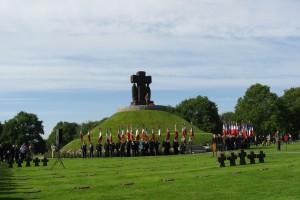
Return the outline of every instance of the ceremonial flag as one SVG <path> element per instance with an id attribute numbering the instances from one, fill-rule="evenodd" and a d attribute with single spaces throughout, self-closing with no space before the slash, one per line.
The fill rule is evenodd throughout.
<path id="1" fill-rule="evenodd" d="M 102 129 L 100 127 L 99 138 L 100 143 L 102 140 Z"/>
<path id="2" fill-rule="evenodd" d="M 122 126 L 122 129 L 121 138 L 123 142 L 125 138 L 124 134 L 124 130 Z"/>
<path id="3" fill-rule="evenodd" d="M 80 140 L 83 141 L 83 137 L 82 130 L 80 130 Z"/>
<path id="4" fill-rule="evenodd" d="M 106 143 L 109 143 L 108 132 L 107 128 L 106 131 Z"/>
<path id="5" fill-rule="evenodd" d="M 131 125 L 130 138 L 129 136 L 130 140 L 133 140 L 133 130 Z"/>
<path id="6" fill-rule="evenodd" d="M 178 135 L 177 124 L 175 124 L 175 135 L 174 139 L 177 140 L 178 140 Z"/>
<path id="7" fill-rule="evenodd" d="M 140 138 L 139 134 L 138 125 L 136 127 L 136 137 L 135 135 L 136 140 L 139 140 Z"/>
<path id="8" fill-rule="evenodd" d="M 160 125 L 158 131 L 158 136 L 161 137 L 161 132 Z"/>
<path id="9" fill-rule="evenodd" d="M 88 141 L 91 142 L 90 133 L 90 131 L 88 131 Z"/>
<path id="10" fill-rule="evenodd" d="M 186 127 L 185 123 L 183 123 L 182 128 L 182 138 L 185 138 L 186 136 Z"/>
<path id="11" fill-rule="evenodd" d="M 142 133 L 142 137 L 144 140 L 145 136 L 145 133 L 144 126 L 143 124 Z"/>
<path id="12" fill-rule="evenodd" d="M 129 140 L 130 136 L 129 127 L 127 125 L 127 130 L 126 135 Z"/>
<path id="13" fill-rule="evenodd" d="M 190 138 L 193 139 L 194 135 L 193 126 L 192 124 L 190 131 Z"/>
<path id="14" fill-rule="evenodd" d="M 168 127 L 167 130 L 166 140 L 169 140 L 170 138 L 170 129 Z"/>
<path id="15" fill-rule="evenodd" d="M 223 135 L 226 136 L 227 132 L 225 122 L 223 122 Z"/>
<path id="16" fill-rule="evenodd" d="M 120 129 L 118 129 L 118 140 L 121 140 Z"/>
<path id="17" fill-rule="evenodd" d="M 109 141 L 112 142 L 113 141 L 112 137 L 111 128 L 110 129 L 110 136 Z"/>
<path id="18" fill-rule="evenodd" d="M 146 126 L 145 135 L 146 141 L 150 140 L 149 139 L 148 134 L 148 130 Z"/>
<path id="19" fill-rule="evenodd" d="M 154 128 L 152 128 L 152 133 L 151 138 L 154 139 L 155 139 Z"/>

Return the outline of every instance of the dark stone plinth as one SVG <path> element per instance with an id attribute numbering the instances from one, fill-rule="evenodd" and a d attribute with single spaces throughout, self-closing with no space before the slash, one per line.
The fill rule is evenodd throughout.
<path id="1" fill-rule="evenodd" d="M 246 157 L 250 160 L 250 164 L 255 164 L 256 153 L 255 155 L 253 151 L 251 151 L 249 155 Z"/>
<path id="2" fill-rule="evenodd" d="M 139 71 L 135 74 L 137 75 L 133 75 L 129 78 L 131 79 L 131 83 L 133 83 L 132 90 L 132 100 L 131 105 L 147 105 L 151 104 L 151 91 L 149 85 L 152 81 L 152 77 L 150 76 L 146 76 L 146 72 L 142 71 Z"/>
<path id="3" fill-rule="evenodd" d="M 247 155 L 246 151 L 245 153 L 243 149 L 241 150 L 240 151 L 238 154 L 239 159 L 240 157 L 240 165 L 246 165 L 246 161 L 245 158 Z"/>
<path id="4" fill-rule="evenodd" d="M 156 110 L 165 111 L 169 108 L 167 106 L 159 105 L 133 105 L 131 106 L 127 106 L 118 108 L 117 112 L 133 111 L 146 110 Z"/>
<path id="5" fill-rule="evenodd" d="M 231 152 L 230 156 L 227 157 L 227 160 L 230 160 L 230 166 L 236 166 L 236 162 L 234 161 L 238 158 L 237 157 L 234 153 L 235 152 Z"/>
<path id="6" fill-rule="evenodd" d="M 259 159 L 259 163 L 264 163 L 264 159 L 265 155 L 262 150 L 261 152 L 260 150 L 260 153 L 255 155 L 257 156 L 256 157 Z"/>
<path id="7" fill-rule="evenodd" d="M 225 163 L 223 162 L 227 159 L 226 158 L 224 154 L 220 154 L 219 158 L 218 156 L 219 167 L 225 167 Z"/>

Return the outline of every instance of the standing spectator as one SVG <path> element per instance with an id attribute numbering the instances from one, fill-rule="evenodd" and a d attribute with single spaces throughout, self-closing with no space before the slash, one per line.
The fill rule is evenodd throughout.
<path id="1" fill-rule="evenodd" d="M 281 136 L 278 130 L 275 134 L 275 137 L 277 146 L 277 150 L 280 151 L 281 145 Z"/>
<path id="2" fill-rule="evenodd" d="M 92 141 L 89 146 L 89 157 L 92 158 L 93 158 L 94 144 L 93 146 Z"/>
<path id="3" fill-rule="evenodd" d="M 99 140 L 96 146 L 97 155 L 98 159 L 100 157 L 102 157 L 102 145 Z"/>
<path id="4" fill-rule="evenodd" d="M 4 158 L 4 150 L 2 146 L 2 144 L 0 144 L 0 161 L 3 162 Z"/>
<path id="5" fill-rule="evenodd" d="M 56 149 L 56 147 L 53 143 L 51 146 L 52 156 L 52 160 L 54 157 L 54 156 Z"/>
<path id="6" fill-rule="evenodd" d="M 85 143 L 85 142 L 84 140 L 81 147 L 82 153 L 82 158 L 86 158 L 87 148 L 87 147 Z"/>
<path id="7" fill-rule="evenodd" d="M 26 156 L 27 150 L 26 144 L 24 143 L 23 143 L 20 148 L 21 159 L 24 160 Z"/>

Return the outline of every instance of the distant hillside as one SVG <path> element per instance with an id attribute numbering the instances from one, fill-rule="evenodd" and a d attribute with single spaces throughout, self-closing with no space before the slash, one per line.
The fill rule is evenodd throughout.
<path id="1" fill-rule="evenodd" d="M 140 134 L 141 134 L 143 123 L 148 129 L 148 134 L 151 138 L 151 130 L 153 126 L 156 138 L 158 133 L 158 126 L 160 125 L 162 137 L 161 136 L 160 140 L 165 140 L 167 127 L 171 128 L 170 129 L 171 141 L 174 137 L 174 132 L 176 122 L 179 134 L 179 139 L 181 138 L 181 134 L 182 124 L 186 123 L 188 135 L 191 127 L 190 123 L 183 119 L 171 113 L 165 111 L 147 110 L 141 110 L 139 111 L 133 111 L 119 112 L 110 117 L 101 124 L 100 123 L 97 127 L 90 131 L 91 137 L 91 142 L 96 145 L 99 135 L 99 129 L 102 128 L 102 134 L 103 138 L 102 143 L 104 143 L 106 130 L 112 129 L 112 137 L 116 143 L 117 139 L 118 128 L 124 128 L 125 134 L 128 125 L 133 127 L 133 132 L 135 135 L 136 125 L 138 124 Z M 201 130 L 197 127 L 193 126 L 195 136 L 193 142 L 196 143 L 205 143 L 210 142 L 212 137 L 211 133 L 206 133 Z M 78 138 L 69 143 L 61 149 L 67 151 L 71 149 L 73 150 L 77 150 L 80 148 L 81 144 L 79 133 L 78 134 Z M 84 133 L 83 139 L 88 143 L 87 133 Z"/>

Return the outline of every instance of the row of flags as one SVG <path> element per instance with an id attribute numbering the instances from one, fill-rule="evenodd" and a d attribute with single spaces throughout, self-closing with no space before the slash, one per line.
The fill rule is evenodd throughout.
<path id="1" fill-rule="evenodd" d="M 135 135 L 133 134 L 132 125 L 130 131 L 128 125 L 127 127 L 126 134 L 124 129 L 122 127 L 122 130 L 118 129 L 118 133 L 117 134 L 118 140 L 120 140 L 124 141 L 125 137 L 131 140 L 140 140 L 141 137 L 145 140 L 149 141 L 149 136 L 147 127 L 145 128 L 144 124 L 142 128 L 141 136 L 139 132 L 138 125 L 136 127 Z M 111 127 L 108 135 L 108 130 L 106 130 L 105 137 L 106 137 L 106 141 L 112 142 L 113 141 L 112 136 L 112 132 Z M 182 126 L 182 138 L 186 138 L 187 134 L 187 131 L 185 123 Z M 174 135 L 175 135 L 174 140 L 178 140 L 179 135 L 178 132 L 177 124 L 175 124 Z M 171 128 L 167 127 L 166 140 L 170 140 L 170 129 Z M 193 139 L 194 135 L 193 125 L 191 124 L 190 134 L 190 138 Z M 102 129 L 100 128 L 99 136 L 98 140 L 101 142 L 103 139 L 102 133 Z M 154 128 L 152 128 L 151 133 L 151 139 L 155 139 L 156 137 L 155 138 Z M 161 138 L 162 134 L 161 133 L 160 125 L 158 128 L 158 133 L 157 137 Z M 90 143 L 91 141 L 90 130 L 87 134 L 88 140 Z M 81 129 L 80 132 L 80 140 L 83 141 L 83 134 Z"/>
<path id="2" fill-rule="evenodd" d="M 245 123 L 229 122 L 223 122 L 223 130 L 222 132 L 224 136 L 229 135 L 240 135 L 244 137 L 249 136 L 253 136 L 254 132 L 254 129 L 252 124 Z"/>

